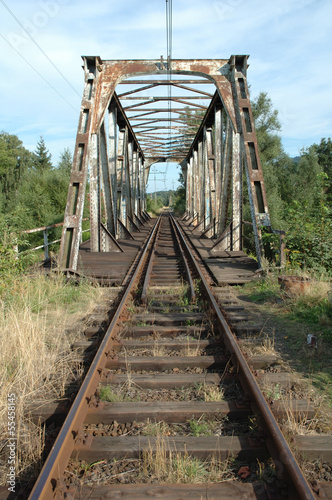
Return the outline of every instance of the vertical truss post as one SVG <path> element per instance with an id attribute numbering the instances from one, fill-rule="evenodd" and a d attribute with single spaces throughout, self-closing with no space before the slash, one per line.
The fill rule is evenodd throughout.
<path id="1" fill-rule="evenodd" d="M 91 134 L 90 141 L 89 155 L 90 157 L 90 242 L 90 250 L 93 252 L 100 252 L 100 248 L 101 206 L 101 191 L 99 169 L 99 134 L 95 134 Z"/>
<path id="2" fill-rule="evenodd" d="M 115 234 L 114 216 L 113 197 L 113 189 L 111 181 L 109 166 L 110 166 L 108 156 L 106 132 L 105 127 L 105 122 L 103 122 L 100 129 L 100 134 L 99 154 L 101 171 L 102 189 L 102 193 L 105 206 L 105 224 L 109 233 L 113 235 Z M 101 229 L 103 237 L 103 244 L 99 246 L 101 251 L 110 251 L 112 247 L 111 242 L 103 230 Z"/>
<path id="3" fill-rule="evenodd" d="M 138 184 L 139 180 L 138 161 L 138 154 L 134 147 L 133 156 L 133 184 L 132 188 L 133 206 L 133 211 L 135 214 L 139 213 L 138 204 Z"/>
<path id="4" fill-rule="evenodd" d="M 198 145 L 198 149 L 197 160 L 198 160 L 197 167 L 198 187 L 199 217 L 199 222 L 204 222 L 205 212 L 205 184 L 204 173 L 203 150 L 203 141 L 199 140 Z M 203 226 L 204 228 L 204 223 Z"/>
<path id="5" fill-rule="evenodd" d="M 140 193 L 141 209 L 142 211 L 146 211 L 146 188 L 147 176 L 145 164 L 144 160 L 141 157 L 141 178 Z"/>
<path id="6" fill-rule="evenodd" d="M 244 163 L 247 181 L 250 206 L 253 225 L 255 243 L 257 260 L 260 267 L 262 266 L 261 232 L 260 226 L 271 226 L 269 215 L 262 169 L 259 154 L 257 141 L 246 79 L 247 60 L 247 56 L 232 56 L 231 61 L 231 77 L 233 96 L 239 132 L 241 133 L 242 149 L 244 153 Z"/>
<path id="7" fill-rule="evenodd" d="M 99 65 L 101 60 L 97 57 L 84 57 L 84 69 L 85 81 L 77 134 L 72 169 L 69 186 L 59 256 L 59 266 L 63 269 L 77 269 L 79 247 L 82 231 L 82 224 L 85 194 L 88 171 L 89 153 L 88 151 L 91 132 L 92 116 L 92 111 L 96 96 L 96 90 L 98 85 L 100 74 Z"/>
<path id="8" fill-rule="evenodd" d="M 230 188 L 229 190 L 231 175 L 231 169 L 233 141 L 233 135 L 234 133 L 229 119 L 227 119 L 226 141 L 224 150 L 223 161 L 223 165 L 224 165 L 222 181 L 221 194 L 220 211 L 219 216 L 220 234 L 225 230 L 227 224 L 228 208 L 230 197 Z"/>
<path id="9" fill-rule="evenodd" d="M 203 197 L 204 201 L 204 222 L 203 226 L 204 230 L 209 226 L 211 215 L 211 203 L 210 182 L 208 168 L 208 163 L 207 140 L 207 131 L 205 125 L 203 129 L 202 152 L 202 163 L 203 171 L 204 193 Z"/>
<path id="10" fill-rule="evenodd" d="M 127 194 L 126 198 L 127 202 L 127 214 L 132 218 L 134 213 L 133 202 L 133 195 L 134 173 L 134 145 L 133 140 L 128 138 L 128 146 L 127 144 L 128 149 L 126 167 L 127 167 L 126 176 L 126 190 Z"/>
<path id="11" fill-rule="evenodd" d="M 127 214 L 127 192 L 126 179 L 128 156 L 128 129 L 125 125 L 125 127 L 120 129 L 119 136 L 118 146 L 117 165 L 117 195 L 118 193 L 117 208 L 118 218 L 121 222 L 123 226 L 126 226 Z M 119 234 L 116 236 L 125 236 L 122 226 L 118 226 Z"/>
<path id="12" fill-rule="evenodd" d="M 193 191 L 192 193 L 193 187 L 193 157 L 191 157 L 187 164 L 187 168 L 186 197 L 186 210 L 188 214 L 188 215 L 192 216 L 193 214 Z"/>
<path id="13" fill-rule="evenodd" d="M 142 185 L 144 181 L 144 168 L 141 156 L 142 155 L 138 154 L 138 161 L 137 165 L 138 171 L 137 192 L 137 209 L 138 213 L 142 213 L 145 210 L 144 205 L 144 201 L 142 195 Z"/>
<path id="14" fill-rule="evenodd" d="M 219 220 L 220 209 L 221 191 L 223 175 L 223 130 L 222 126 L 223 114 L 223 109 L 222 105 L 216 105 L 214 112 L 215 116 L 214 121 L 214 145 L 215 167 L 215 198 L 216 230 L 218 234 L 220 231 L 220 218 Z"/>
<path id="15" fill-rule="evenodd" d="M 242 250 L 242 158 L 240 140 L 240 134 L 234 133 L 233 139 L 232 164 L 232 234 L 232 250 Z"/>
<path id="16" fill-rule="evenodd" d="M 111 102 L 109 109 L 109 125 L 108 129 L 109 141 L 109 163 L 110 181 L 111 185 L 113 202 L 112 201 L 113 211 L 113 220 L 112 224 L 113 228 L 112 235 L 116 238 L 117 230 L 117 167 L 117 137 L 118 133 L 117 120 L 117 108 L 115 103 Z"/>
<path id="17" fill-rule="evenodd" d="M 192 218 L 195 214 L 196 213 L 195 210 L 196 205 L 195 204 L 195 173 L 194 171 L 195 167 L 194 154 L 193 154 L 190 159 L 191 173 L 191 197 L 190 201 L 191 213 Z"/>
<path id="18" fill-rule="evenodd" d="M 210 224 L 211 228 L 207 235 L 213 238 L 215 229 L 214 227 L 214 223 L 216 216 L 216 185 L 215 162 L 215 157 L 213 149 L 213 133 L 212 128 L 206 128 L 206 139 L 207 159 L 208 177 L 209 181 L 210 203 Z M 211 226 L 213 223 L 213 227 Z"/>

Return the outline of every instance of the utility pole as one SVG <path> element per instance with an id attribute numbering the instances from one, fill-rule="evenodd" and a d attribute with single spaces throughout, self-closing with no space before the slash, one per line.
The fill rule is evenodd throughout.
<path id="1" fill-rule="evenodd" d="M 154 190 L 155 204 L 156 202 L 156 166 L 154 166 Z"/>

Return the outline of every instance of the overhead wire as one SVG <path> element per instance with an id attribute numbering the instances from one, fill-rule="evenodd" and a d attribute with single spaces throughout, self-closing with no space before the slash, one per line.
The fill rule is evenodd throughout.
<path id="1" fill-rule="evenodd" d="M 56 65 L 50 58 L 42 48 L 36 41 L 29 32 L 24 26 L 14 13 L 8 6 L 5 2 L 4 0 L 0 0 L 1 3 L 15 20 L 36 46 L 48 61 L 60 75 L 72 89 L 80 98 L 81 96 L 77 91 L 73 85 L 71 83 Z M 4 37 L 3 38 L 9 43 Z"/>
<path id="2" fill-rule="evenodd" d="M 22 58 L 44 81 L 45 82 L 65 101 L 75 112 L 79 112 L 78 111 L 53 85 L 35 68 L 18 50 L 0 33 L 1 38 Z"/>
<path id="3" fill-rule="evenodd" d="M 173 27 L 173 11 L 172 0 L 166 0 L 166 34 L 167 56 L 167 64 L 168 88 L 168 122 L 169 126 L 168 139 L 168 149 L 171 153 L 172 127 L 172 87 L 171 83 L 172 77 L 172 67 L 171 69 L 172 61 L 172 49 Z M 166 181 L 167 174 L 168 170 L 168 161 L 166 161 L 165 180 Z"/>

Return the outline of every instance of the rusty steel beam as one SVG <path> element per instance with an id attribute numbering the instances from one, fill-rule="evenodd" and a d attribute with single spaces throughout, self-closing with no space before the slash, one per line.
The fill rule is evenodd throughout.
<path id="1" fill-rule="evenodd" d="M 182 101 L 180 100 L 184 98 L 184 96 L 165 96 L 167 97 L 161 96 L 150 96 L 148 102 L 165 101 L 171 101 L 180 102 Z M 205 96 L 207 95 L 199 96 L 185 96 L 185 99 L 196 100 L 204 100 L 209 99 L 209 100 L 214 96 L 207 93 L 208 97 Z M 121 99 L 124 100 L 146 100 L 146 96 L 124 96 L 124 94 L 123 93 Z"/>
<path id="2" fill-rule="evenodd" d="M 169 83 L 174 84 L 210 84 L 211 86 L 211 81 L 205 79 L 195 80 L 171 80 L 167 79 L 169 80 L 127 80 L 120 82 L 120 84 L 125 85 L 137 85 L 152 84 L 156 83 L 160 85 L 168 85 Z"/>

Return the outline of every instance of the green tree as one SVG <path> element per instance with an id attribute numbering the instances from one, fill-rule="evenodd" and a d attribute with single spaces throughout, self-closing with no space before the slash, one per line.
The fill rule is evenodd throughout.
<path id="1" fill-rule="evenodd" d="M 60 155 L 60 159 L 58 163 L 58 170 L 67 176 L 70 176 L 71 171 L 72 167 L 72 156 L 71 151 L 69 147 L 66 147 Z"/>
<path id="2" fill-rule="evenodd" d="M 301 151 L 300 159 L 298 163 L 294 163 L 292 171 L 290 173 L 290 177 L 292 181 L 293 191 L 293 200 L 298 201 L 303 205 L 301 206 L 310 213 L 323 201 L 324 195 L 324 184 L 322 184 L 322 177 L 323 169 L 319 163 L 315 147 L 313 146 Z"/>
<path id="3" fill-rule="evenodd" d="M 180 171 L 178 180 L 180 184 L 180 185 L 176 191 L 175 195 L 174 206 L 174 212 L 179 215 L 181 215 L 185 212 L 186 208 L 186 195 L 185 184 L 182 172 L 181 173 Z"/>
<path id="4" fill-rule="evenodd" d="M 273 109 L 273 105 L 271 100 L 265 92 L 261 92 L 258 96 L 252 103 L 252 111 L 255 123 L 256 132 L 259 148 L 261 161 L 264 165 L 269 163 L 273 163 L 283 152 L 281 140 L 279 133 L 281 129 L 281 125 L 278 116 L 278 110 Z"/>
<path id="5" fill-rule="evenodd" d="M 315 144 L 313 146 L 317 155 L 319 164 L 322 168 L 324 172 L 328 177 L 326 184 L 326 190 L 327 200 L 329 204 L 332 204 L 332 143 L 331 138 L 326 139 L 322 138 L 319 145 Z"/>
<path id="6" fill-rule="evenodd" d="M 42 136 L 41 135 L 40 139 L 37 144 L 36 149 L 34 153 L 34 159 L 33 164 L 36 171 L 40 172 L 53 169 L 53 167 L 51 159 L 51 155 L 46 147 L 45 142 Z"/>
<path id="7" fill-rule="evenodd" d="M 32 159 L 32 155 L 28 150 L 23 147 L 23 144 L 16 135 L 11 135 L 3 131 L 0 134 L 0 209 L 6 212 L 10 209 L 11 204 L 15 202 L 16 192 L 23 176 L 31 164 Z"/>
<path id="8" fill-rule="evenodd" d="M 279 229 L 282 225 L 282 212 L 283 204 L 281 194 L 281 180 L 284 168 L 289 165 L 291 161 L 284 151 L 279 133 L 281 129 L 281 125 L 278 116 L 278 111 L 273 109 L 273 105 L 271 100 L 265 92 L 261 92 L 258 96 L 252 103 L 252 110 L 255 123 L 255 127 L 264 177 L 264 180 L 272 226 Z"/>

